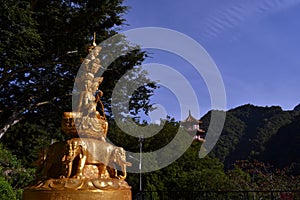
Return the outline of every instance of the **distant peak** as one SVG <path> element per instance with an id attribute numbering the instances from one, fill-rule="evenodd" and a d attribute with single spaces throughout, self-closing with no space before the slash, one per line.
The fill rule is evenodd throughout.
<path id="1" fill-rule="evenodd" d="M 300 104 L 299 104 L 296 106 L 295 107 L 293 110 L 296 111 L 300 111 Z"/>

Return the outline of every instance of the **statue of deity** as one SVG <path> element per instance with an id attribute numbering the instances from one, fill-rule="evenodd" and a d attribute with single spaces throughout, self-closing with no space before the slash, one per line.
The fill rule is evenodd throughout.
<path id="1" fill-rule="evenodd" d="M 104 78 L 95 76 L 101 67 L 99 56 L 102 47 L 94 46 L 89 48 L 90 54 L 83 62 L 83 70 L 79 72 L 75 83 L 78 93 L 78 97 L 77 106 L 74 112 L 65 112 L 63 116 L 62 125 L 62 131 L 71 137 L 71 139 L 52 144 L 45 153 L 41 155 L 38 162 L 37 179 L 33 184 L 24 190 L 23 197 L 24 200 L 34 200 L 41 199 L 50 200 L 59 199 L 63 200 L 96 199 L 131 199 L 131 195 L 130 186 L 126 183 L 125 179 L 127 175 L 126 167 L 132 165 L 126 159 L 126 152 L 122 147 L 118 147 L 106 141 L 106 136 L 108 129 L 108 123 L 106 119 L 103 105 L 100 99 L 104 93 L 98 89 Z M 96 109 L 100 103 L 102 115 Z M 116 168 L 118 165 L 119 173 Z"/>

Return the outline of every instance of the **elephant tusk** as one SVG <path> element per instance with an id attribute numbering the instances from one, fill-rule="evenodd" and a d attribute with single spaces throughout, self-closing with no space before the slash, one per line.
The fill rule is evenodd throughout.
<path id="1" fill-rule="evenodd" d="M 128 166 L 132 166 L 132 163 L 128 162 L 125 162 L 125 165 Z"/>
<path id="2" fill-rule="evenodd" d="M 122 161 L 118 164 L 122 165 L 125 164 L 127 166 L 132 166 L 132 163 L 128 162 L 124 159 L 119 160 Z"/>

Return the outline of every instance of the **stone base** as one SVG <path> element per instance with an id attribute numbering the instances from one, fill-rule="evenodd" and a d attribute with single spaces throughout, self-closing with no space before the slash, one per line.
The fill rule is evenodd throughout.
<path id="1" fill-rule="evenodd" d="M 23 200 L 131 200 L 132 198 L 131 190 L 130 189 L 124 190 L 65 190 L 67 189 L 61 190 L 55 190 L 51 191 L 47 190 L 41 190 L 25 189 L 23 193 Z"/>

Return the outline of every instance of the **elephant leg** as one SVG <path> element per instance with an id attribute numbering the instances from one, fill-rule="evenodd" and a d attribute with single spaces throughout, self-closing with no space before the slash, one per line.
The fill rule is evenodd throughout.
<path id="1" fill-rule="evenodd" d="M 79 160 L 77 169 L 76 173 L 74 177 L 77 178 L 84 178 L 83 173 L 83 171 L 86 161 L 87 158 L 86 155 L 80 154 L 79 156 Z"/>
<path id="2" fill-rule="evenodd" d="M 46 178 L 50 178 L 50 174 L 49 172 L 53 165 L 55 161 L 52 155 L 48 154 L 50 155 L 47 155 L 47 158 L 45 162 L 44 167 L 41 172 L 41 176 L 43 179 Z"/>
<path id="3" fill-rule="evenodd" d="M 73 161 L 70 161 L 69 163 L 63 166 L 63 171 L 64 169 L 63 174 L 61 177 L 64 178 L 70 178 L 72 170 L 72 167 Z"/>
<path id="4" fill-rule="evenodd" d="M 42 178 L 48 178 L 48 172 L 50 168 L 51 165 L 53 165 L 48 162 L 47 161 L 43 169 L 42 170 L 41 174 Z"/>
<path id="5" fill-rule="evenodd" d="M 107 171 L 107 166 L 102 163 L 101 163 L 99 164 L 98 165 L 98 177 L 101 178 L 109 178 L 109 175 Z"/>
<path id="6" fill-rule="evenodd" d="M 66 155 L 62 158 L 62 176 L 61 174 L 60 178 L 70 178 L 72 170 L 72 166 L 73 160 L 74 158 L 70 156 Z"/>
<path id="7" fill-rule="evenodd" d="M 111 167 L 107 167 L 107 171 L 108 171 L 110 179 L 111 178 L 117 178 L 117 170 L 115 168 Z"/>

